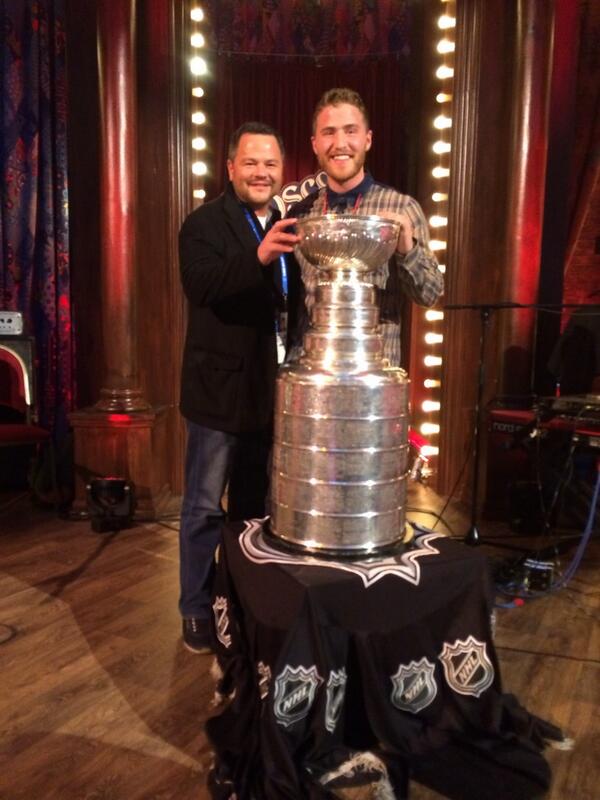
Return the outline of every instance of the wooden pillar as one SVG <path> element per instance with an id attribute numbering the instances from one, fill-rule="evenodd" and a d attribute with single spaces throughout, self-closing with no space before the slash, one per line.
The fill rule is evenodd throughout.
<path id="1" fill-rule="evenodd" d="M 98 7 L 98 52 L 101 135 L 101 248 L 103 331 L 106 371 L 96 408 L 107 411 L 120 412 L 147 410 L 150 405 L 144 400 L 138 381 L 136 296 L 135 291 L 137 185 L 137 104 L 135 52 L 135 0 L 100 0 Z"/>
<path id="2" fill-rule="evenodd" d="M 509 187 L 506 228 L 507 253 L 500 299 L 523 304 L 535 304 L 538 300 L 548 137 L 548 117 L 551 70 L 554 4 L 532 0 L 518 0 L 513 53 L 515 68 L 512 85 L 513 107 L 513 122 L 508 165 Z M 533 337 L 536 315 L 533 310 L 519 310 L 502 314 L 499 327 L 499 345 L 502 373 L 500 389 L 503 394 L 527 394 L 532 390 Z"/>
<path id="3" fill-rule="evenodd" d="M 132 482 L 137 503 L 137 516 L 156 517 L 169 497 L 165 465 L 167 454 L 165 407 L 152 408 L 145 399 L 139 383 L 137 350 L 138 334 L 136 306 L 137 147 L 136 38 L 136 0 L 98 0 L 98 59 L 101 139 L 100 174 L 101 287 L 104 375 L 99 400 L 91 407 L 71 414 L 75 440 L 75 472 L 76 478 L 74 512 L 84 512 L 87 485 L 94 476 L 118 475 Z"/>
<path id="4" fill-rule="evenodd" d="M 445 304 L 500 304 L 504 302 L 536 303 L 539 280 L 547 142 L 547 121 L 554 10 L 554 3 L 543 0 L 462 0 L 457 3 L 457 20 L 447 263 Z M 444 323 L 444 353 L 438 489 L 446 493 L 454 487 L 458 497 L 471 500 L 472 468 L 463 469 L 473 450 L 474 413 L 477 391 L 481 314 L 476 310 L 446 311 Z M 534 313 L 499 308 L 491 312 L 485 356 L 483 408 L 497 395 L 529 392 L 533 343 Z M 485 445 L 482 441 L 480 468 L 485 469 Z M 485 424 L 478 435 L 486 438 Z M 462 470 L 462 482 L 454 486 Z"/>

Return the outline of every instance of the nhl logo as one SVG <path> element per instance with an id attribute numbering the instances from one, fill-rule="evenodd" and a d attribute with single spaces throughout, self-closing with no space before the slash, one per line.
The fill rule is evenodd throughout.
<path id="1" fill-rule="evenodd" d="M 392 704 L 399 709 L 415 714 L 430 705 L 433 701 L 437 694 L 437 687 L 434 677 L 435 666 L 424 657 L 419 661 L 412 661 L 406 665 L 401 665 L 397 671 L 391 678 L 393 686 L 391 698 Z"/>
<path id="2" fill-rule="evenodd" d="M 277 722 L 286 727 L 306 717 L 314 701 L 317 688 L 323 681 L 319 675 L 315 666 L 306 669 L 301 666 L 294 668 L 287 664 L 275 681 L 274 712 Z"/>
<path id="3" fill-rule="evenodd" d="M 330 672 L 327 684 L 326 693 L 325 727 L 330 732 L 334 731 L 340 716 L 343 705 L 347 680 L 347 671 L 343 668 L 338 671 L 334 670 Z"/>
<path id="4" fill-rule="evenodd" d="M 447 683 L 455 691 L 461 694 L 479 697 L 492 684 L 494 677 L 494 668 L 487 654 L 485 643 L 477 640 L 471 634 L 466 641 L 458 640 L 452 645 L 445 643 L 442 652 L 439 657 L 442 662 Z"/>

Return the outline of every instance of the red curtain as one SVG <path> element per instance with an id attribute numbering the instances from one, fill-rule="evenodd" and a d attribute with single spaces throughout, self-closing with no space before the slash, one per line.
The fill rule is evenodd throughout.
<path id="1" fill-rule="evenodd" d="M 212 197 L 224 186 L 227 143 L 231 132 L 247 120 L 257 120 L 271 125 L 282 133 L 286 148 L 285 182 L 296 180 L 315 171 L 316 166 L 310 142 L 313 108 L 323 92 L 335 86 L 347 86 L 359 92 L 369 109 L 374 139 L 367 166 L 376 179 L 405 191 L 413 187 L 407 187 L 410 135 L 413 122 L 409 112 L 409 94 L 410 76 L 406 59 L 392 55 L 377 59 L 341 64 L 332 59 L 319 66 L 314 59 L 303 58 L 291 60 L 236 57 L 223 55 L 216 58 L 214 96 L 216 100 L 213 111 L 214 180 L 208 191 Z"/>

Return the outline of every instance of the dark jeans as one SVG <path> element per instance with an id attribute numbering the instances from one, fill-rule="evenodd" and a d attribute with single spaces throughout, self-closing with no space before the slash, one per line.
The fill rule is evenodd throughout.
<path id="1" fill-rule="evenodd" d="M 271 431 L 235 434 L 209 429 L 187 420 L 188 435 L 185 468 L 185 486 L 182 507 L 179 539 L 180 547 L 180 597 L 179 606 L 182 617 L 206 619 L 210 616 L 211 594 L 215 551 L 220 540 L 221 527 L 225 518 L 232 520 L 248 519 L 264 516 L 268 482 L 267 468 L 271 438 Z M 225 488 L 229 482 L 227 516 L 221 502 Z"/>

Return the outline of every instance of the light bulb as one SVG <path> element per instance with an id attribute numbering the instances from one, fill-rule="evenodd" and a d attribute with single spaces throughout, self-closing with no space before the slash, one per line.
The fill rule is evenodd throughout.
<path id="1" fill-rule="evenodd" d="M 456 19 L 449 15 L 441 15 L 438 20 L 438 27 L 443 30 L 454 28 L 456 24 Z"/>
<path id="2" fill-rule="evenodd" d="M 429 224 L 433 227 L 442 227 L 447 225 L 448 221 L 447 217 L 438 215 L 434 215 L 429 218 Z"/>
<path id="3" fill-rule="evenodd" d="M 455 50 L 455 43 L 452 41 L 447 39 L 443 39 L 439 41 L 436 50 L 441 54 L 453 53 Z"/>
<path id="4" fill-rule="evenodd" d="M 452 119 L 442 114 L 435 118 L 433 123 L 435 128 L 442 130 L 443 129 L 448 129 L 452 127 Z"/>
<path id="5" fill-rule="evenodd" d="M 454 70 L 446 65 L 442 65 L 437 69 L 435 74 L 438 79 L 443 79 L 452 78 L 454 74 Z"/>
<path id="6" fill-rule="evenodd" d="M 192 58 L 190 62 L 190 68 L 193 75 L 204 75 L 208 72 L 207 63 L 201 56 L 197 56 Z"/>

